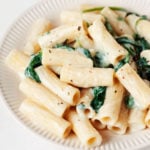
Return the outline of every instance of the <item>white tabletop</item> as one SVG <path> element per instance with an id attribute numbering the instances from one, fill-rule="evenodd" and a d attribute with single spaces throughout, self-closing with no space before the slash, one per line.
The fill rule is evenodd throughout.
<path id="1" fill-rule="evenodd" d="M 71 150 L 71 149 L 61 146 L 58 145 L 46 140 L 34 133 L 26 127 L 19 122 L 11 113 L 0 99 L 0 150 Z M 2 37 L 6 30 L 16 17 L 26 9 L 38 1 L 36 0 L 0 0 L 0 41 Z M 144 150 L 149 150 L 150 148 L 144 148 Z"/>

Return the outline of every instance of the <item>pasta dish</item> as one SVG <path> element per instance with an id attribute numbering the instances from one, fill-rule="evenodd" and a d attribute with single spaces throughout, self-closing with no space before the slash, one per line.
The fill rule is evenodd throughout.
<path id="1" fill-rule="evenodd" d="M 19 86 L 20 91 L 26 96 L 19 108 L 19 110 L 27 119 L 32 121 L 35 125 L 61 138 L 66 138 L 70 135 L 71 131 L 78 137 L 82 144 L 89 147 L 101 146 L 103 137 L 100 131 L 106 129 L 117 134 L 124 134 L 138 131 L 150 127 L 150 39 L 150 22 L 146 16 L 135 13 L 119 7 L 98 7 L 83 5 L 80 10 L 66 10 L 61 12 L 60 17 L 60 25 L 56 26 L 49 20 L 45 18 L 41 18 L 34 22 L 30 29 L 24 46 L 22 46 L 22 50 L 16 49 L 12 50 L 6 59 L 6 64 L 18 74 L 21 80 Z"/>

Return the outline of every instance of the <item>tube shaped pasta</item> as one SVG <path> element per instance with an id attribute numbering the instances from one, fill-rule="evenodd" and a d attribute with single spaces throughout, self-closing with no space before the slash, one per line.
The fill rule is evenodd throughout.
<path id="1" fill-rule="evenodd" d="M 60 75 L 61 69 L 63 67 L 57 66 L 50 66 L 50 68 L 49 66 L 50 70 L 52 70 L 55 74 Z"/>
<path id="2" fill-rule="evenodd" d="M 80 31 L 78 29 L 78 25 L 71 26 L 67 25 L 62 25 L 64 26 L 60 26 L 52 30 L 51 29 L 51 33 L 46 35 L 41 36 L 38 41 L 42 49 L 43 48 L 47 47 L 49 48 L 55 46 L 55 45 L 63 42 L 68 39 L 73 39 L 73 40 L 79 35 Z"/>
<path id="3" fill-rule="evenodd" d="M 128 131 L 130 132 L 134 132 L 144 129 L 146 126 L 144 121 L 146 113 L 146 111 L 145 110 L 141 110 L 137 108 L 132 108 L 134 109 L 131 109 L 129 113 L 128 124 Z"/>
<path id="4" fill-rule="evenodd" d="M 94 47 L 94 44 L 92 39 L 90 37 L 89 39 L 88 33 L 89 35 L 88 30 L 87 23 L 83 20 L 81 20 L 81 22 L 78 27 L 79 31 L 80 29 L 80 34 L 79 35 L 76 39 L 76 43 L 73 45 L 76 47 L 83 47 L 87 49 L 90 49 Z"/>
<path id="5" fill-rule="evenodd" d="M 27 42 L 23 50 L 24 50 L 24 53 L 28 55 L 31 55 L 38 52 L 41 49 L 38 43 L 38 39 L 40 35 L 41 35 L 45 32 L 49 31 L 52 27 L 52 26 L 49 20 L 45 19 L 41 18 L 43 19 L 38 19 L 38 20 L 34 22 L 29 32 L 29 34 L 27 38 Z"/>
<path id="6" fill-rule="evenodd" d="M 92 24 L 89 28 L 89 32 L 93 39 L 94 40 L 95 48 L 97 51 L 101 51 L 102 52 L 106 55 L 109 62 L 114 65 L 118 63 L 120 60 L 126 56 L 127 52 L 122 46 L 118 44 L 112 36 L 107 30 L 103 23 L 101 22 L 103 21 L 97 20 L 95 22 L 94 20 L 93 26 Z"/>
<path id="7" fill-rule="evenodd" d="M 62 118 L 57 116 L 36 104 L 32 101 L 28 99 L 27 99 L 23 101 L 19 109 L 21 113 L 23 113 L 26 118 L 27 116 L 27 119 L 31 120 L 33 124 L 34 124 L 40 128 L 45 130 L 56 135 L 57 136 L 61 138 L 64 138 L 68 136 L 71 130 L 71 126 L 70 122 L 69 122 Z"/>
<path id="8" fill-rule="evenodd" d="M 146 115 L 145 119 L 145 123 L 148 128 L 150 128 L 150 109 L 149 109 Z"/>
<path id="9" fill-rule="evenodd" d="M 128 126 L 128 110 L 125 105 L 124 102 L 123 102 L 121 107 L 119 117 L 117 121 L 112 125 L 107 126 L 108 129 L 117 134 L 125 134 Z"/>
<path id="10" fill-rule="evenodd" d="M 116 12 L 112 10 L 108 7 L 105 7 L 101 12 L 102 15 L 105 16 L 112 26 L 115 31 L 118 35 L 126 34 L 133 35 L 133 32 L 129 25 L 125 22 L 124 18 L 123 18 L 116 13 Z"/>
<path id="11" fill-rule="evenodd" d="M 150 34 L 149 36 L 150 30 L 150 21 L 146 20 L 141 20 L 137 23 L 136 28 L 136 29 L 139 35 L 143 37 L 150 43 Z"/>
<path id="12" fill-rule="evenodd" d="M 36 68 L 36 72 L 39 76 L 42 83 L 42 84 L 50 90 L 57 95 L 63 100 L 71 105 L 76 105 L 79 101 L 80 95 L 80 91 L 76 88 L 69 85 L 59 80 L 59 78 L 52 72 L 48 69 L 44 67 L 41 66 L 41 67 Z"/>
<path id="13" fill-rule="evenodd" d="M 150 43 L 150 33 L 149 35 L 150 31 L 150 21 L 146 20 L 139 19 L 141 18 L 135 15 L 129 15 L 127 18 L 127 20 L 130 26 L 131 25 L 133 29 L 134 27 L 134 29 L 139 35 L 143 37 Z"/>
<path id="14" fill-rule="evenodd" d="M 146 84 L 140 77 L 132 68 L 129 64 L 125 64 L 124 66 L 119 69 L 116 73 L 116 75 L 119 80 L 123 85 L 130 93 L 134 98 L 135 99 L 135 103 L 137 104 L 140 109 L 145 109 L 149 107 L 150 103 L 150 89 Z"/>
<path id="15" fill-rule="evenodd" d="M 31 80 L 32 79 L 25 79 L 20 83 L 19 87 L 22 92 L 27 96 L 32 99 L 38 104 L 46 108 L 50 111 L 53 111 L 54 114 L 58 116 L 62 116 L 67 112 L 69 108 L 69 104 L 68 104 L 63 101 L 57 96 L 55 95 L 50 91 L 46 88 L 40 84 L 36 82 Z"/>
<path id="16" fill-rule="evenodd" d="M 150 64 L 150 50 L 145 50 L 140 53 L 140 57 L 142 57 L 147 58 L 145 59 L 149 62 L 147 63 Z"/>
<path id="17" fill-rule="evenodd" d="M 88 89 L 82 89 L 81 92 L 81 96 L 79 104 L 76 106 L 76 110 L 79 116 L 85 118 L 83 117 L 92 118 L 95 116 L 95 112 L 90 105 L 91 102 L 94 97 L 92 91 L 92 89 L 90 88 L 86 88 Z"/>
<path id="18" fill-rule="evenodd" d="M 128 23 L 132 29 L 133 30 L 136 32 L 136 22 L 141 18 L 133 14 L 130 15 L 129 14 L 126 18 L 126 19 Z"/>
<path id="19" fill-rule="evenodd" d="M 115 13 L 116 13 L 121 17 L 125 19 L 125 18 L 127 14 L 127 12 L 126 11 L 116 10 L 115 9 Z"/>
<path id="20" fill-rule="evenodd" d="M 91 122 L 94 127 L 99 130 L 105 129 L 106 128 L 106 124 L 103 124 L 99 119 L 98 115 L 97 115 L 91 119 Z"/>
<path id="21" fill-rule="evenodd" d="M 92 60 L 83 56 L 83 55 L 76 51 L 69 51 L 62 49 L 45 49 L 47 48 L 43 49 L 42 62 L 43 65 L 46 66 L 63 66 L 69 64 L 69 65 L 73 65 L 87 67 L 92 67 L 93 65 L 93 64 Z"/>
<path id="22" fill-rule="evenodd" d="M 83 67 L 69 66 L 64 66 L 61 71 L 60 76 L 60 80 L 64 82 L 69 83 L 75 86 L 80 87 L 86 88 L 90 87 L 101 86 L 109 86 L 113 85 L 114 70 L 110 68 L 87 68 Z"/>
<path id="23" fill-rule="evenodd" d="M 72 124 L 72 129 L 77 136 L 80 140 L 82 143 L 83 144 L 89 147 L 93 147 L 98 146 L 101 144 L 102 140 L 102 138 L 98 131 L 91 125 L 90 121 L 86 118 L 83 118 L 85 119 L 79 117 L 77 113 L 75 111 L 71 110 L 67 117 L 67 118 Z"/>
<path id="24" fill-rule="evenodd" d="M 117 82 L 112 86 L 107 87 L 105 98 L 104 104 L 103 105 L 100 109 L 98 113 L 99 120 L 104 124 L 111 125 L 113 125 L 118 119 L 120 111 L 121 105 L 123 98 L 125 90 L 123 86 L 118 82 Z"/>
<path id="25" fill-rule="evenodd" d="M 6 59 L 6 64 L 17 73 L 19 73 L 19 75 L 23 76 L 24 74 L 25 69 L 28 64 L 30 60 L 30 58 L 21 51 L 19 50 L 12 50 L 9 54 Z"/>

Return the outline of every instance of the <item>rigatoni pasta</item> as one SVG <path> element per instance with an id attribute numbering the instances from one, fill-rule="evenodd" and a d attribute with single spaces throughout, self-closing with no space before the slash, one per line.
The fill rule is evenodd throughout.
<path id="1" fill-rule="evenodd" d="M 98 117 L 96 118 L 99 118 L 100 122 L 102 122 L 102 124 L 109 125 L 113 125 L 118 119 L 121 107 L 121 105 L 124 95 L 125 90 L 123 86 L 117 81 L 114 85 L 107 88 L 106 93 L 105 100 L 103 105 L 99 111 L 98 113 Z"/>
<path id="2" fill-rule="evenodd" d="M 117 134 L 125 134 L 128 126 L 128 113 L 129 113 L 127 108 L 126 107 L 124 103 L 123 102 L 120 110 L 120 113 L 118 119 L 113 125 L 109 125 L 108 128 L 112 131 Z"/>
<path id="3" fill-rule="evenodd" d="M 60 97 L 61 99 L 65 101 L 71 105 L 76 105 L 79 101 L 80 95 L 80 91 L 76 88 L 69 85 L 65 83 L 60 81 L 58 77 L 52 72 L 48 69 L 44 67 L 38 67 L 37 69 L 36 67 L 36 71 L 40 78 L 42 83 L 49 89 L 54 93 Z"/>
<path id="4" fill-rule="evenodd" d="M 144 120 L 147 127 L 150 128 L 150 112 L 149 108 L 146 114 L 145 119 L 146 120 Z"/>
<path id="5" fill-rule="evenodd" d="M 27 66 L 30 60 L 31 59 L 20 50 L 15 50 L 15 49 L 11 51 L 7 57 L 6 62 L 7 65 L 17 73 L 19 73 L 19 75 L 24 76 L 24 73 L 25 69 Z"/>
<path id="6" fill-rule="evenodd" d="M 93 63 L 91 59 L 85 57 L 81 54 L 79 52 L 73 51 L 69 51 L 61 49 L 43 49 L 42 64 L 46 66 L 59 66 L 61 67 L 65 65 L 69 65 L 84 66 L 82 67 L 86 66 L 91 67 L 93 66 Z"/>
<path id="7" fill-rule="evenodd" d="M 113 79 L 114 73 L 113 69 L 97 68 L 82 67 L 70 66 L 64 66 L 61 71 L 60 76 L 60 80 L 64 82 L 66 82 L 78 87 L 83 87 L 85 88 L 97 86 L 109 86 L 113 85 Z"/>
<path id="8" fill-rule="evenodd" d="M 69 107 L 69 105 L 70 104 L 66 103 L 56 95 L 54 94 L 49 90 L 42 85 L 33 81 L 29 79 L 24 79 L 20 84 L 20 86 L 19 87 L 22 92 L 37 103 L 41 105 L 51 111 L 52 109 L 54 114 L 55 114 L 59 116 L 63 116 L 67 111 Z M 53 108 L 54 108 L 55 108 L 54 111 Z"/>
<path id="9" fill-rule="evenodd" d="M 98 20 L 96 20 L 95 22 L 94 20 L 93 26 L 92 24 L 89 28 L 89 32 L 93 39 L 94 40 L 95 48 L 98 51 L 102 51 L 106 56 L 108 60 L 111 64 L 116 65 L 120 60 L 124 58 L 127 53 L 125 49 L 120 45 L 118 44 L 107 30 L 104 25 L 102 21 Z"/>
<path id="10" fill-rule="evenodd" d="M 39 19 L 35 22 L 33 23 L 28 36 L 26 40 L 27 40 L 27 42 L 24 47 L 23 49 L 24 53 L 30 56 L 31 55 L 37 53 L 41 49 L 39 44 L 38 41 L 39 35 L 40 37 L 43 33 L 48 32 L 49 32 L 52 27 L 52 25 L 48 19 L 40 18 L 42 19 Z"/>
<path id="11" fill-rule="evenodd" d="M 133 15 L 130 16 L 129 14 L 128 20 L 127 18 L 129 24 L 130 24 L 135 31 L 137 31 L 138 34 L 143 37 L 149 42 L 150 42 L 150 37 L 148 33 L 150 32 L 150 21 L 146 20 L 147 19 L 143 19 L 139 16 Z"/>
<path id="12" fill-rule="evenodd" d="M 19 85 L 20 91 L 24 94 L 26 98 L 21 104 L 19 108 L 20 112 L 37 127 L 44 130 L 48 133 L 52 133 L 60 138 L 70 138 L 71 129 L 84 146 L 91 147 L 101 146 L 104 133 L 100 131 L 106 129 L 117 134 L 124 134 L 127 132 L 134 132 L 150 126 L 150 85 L 150 42 L 150 36 L 149 21 L 147 17 L 127 11 L 126 9 L 118 7 L 99 7 L 87 6 L 79 10 L 65 10 L 60 13 L 60 19 L 61 25 L 53 25 L 51 21 L 43 18 L 34 22 L 29 33 L 25 46 L 22 46 L 22 51 L 16 50 L 12 50 L 6 59 L 6 64 L 17 73 L 23 76 Z"/>
<path id="13" fill-rule="evenodd" d="M 93 92 L 92 94 L 92 89 L 90 88 L 85 88 L 87 89 L 82 89 L 81 91 L 80 98 L 79 102 L 76 108 L 76 110 L 79 116 L 83 118 L 88 117 L 86 118 L 90 118 L 88 119 L 94 118 L 95 114 L 96 114 L 94 110 L 91 108 L 90 104 L 92 100 L 94 97 Z"/>
<path id="14" fill-rule="evenodd" d="M 51 30 L 51 34 L 46 34 L 45 36 L 41 36 L 38 41 L 39 41 L 40 47 L 42 48 L 46 47 L 50 48 L 54 46 L 56 44 L 62 43 L 63 42 L 68 39 L 74 40 L 75 37 L 79 35 L 80 31 L 78 30 L 78 26 L 76 25 L 72 26 L 66 25 L 62 25 L 64 26 L 61 26 L 55 29 Z"/>
<path id="15" fill-rule="evenodd" d="M 105 7 L 101 12 L 101 14 L 105 16 L 108 20 L 114 29 L 117 34 L 119 35 L 128 34 L 132 36 L 133 34 L 133 32 L 129 25 L 124 21 L 124 18 L 123 18 L 115 12 L 108 7 Z"/>
<path id="16" fill-rule="evenodd" d="M 37 105 L 37 104 L 32 102 L 35 100 L 25 99 L 27 100 L 24 100 L 19 109 L 25 116 L 40 128 L 56 135 L 62 138 L 64 138 L 68 136 L 71 130 L 71 124 L 67 121 L 66 120 L 59 117 L 53 114 L 52 112 L 48 111 L 42 107 Z M 61 127 L 60 125 L 61 123 Z"/>
<path id="17" fill-rule="evenodd" d="M 125 65 L 116 72 L 116 75 L 121 83 L 123 84 L 125 88 L 129 91 L 136 101 L 135 101 L 139 108 L 142 109 L 147 109 L 149 107 L 150 103 L 150 98 L 149 100 L 150 94 L 150 89 L 146 84 L 138 75 L 131 67 L 129 64 L 127 64 Z"/>
<path id="18" fill-rule="evenodd" d="M 144 129 L 146 126 L 145 122 L 145 118 L 147 111 L 145 110 L 141 110 L 137 108 L 132 108 L 134 109 L 131 109 L 129 113 L 128 126 L 128 131 L 130 132 L 134 132 Z"/>
<path id="19" fill-rule="evenodd" d="M 87 145 L 89 147 L 94 147 L 100 145 L 102 141 L 102 137 L 101 136 L 91 124 L 89 120 L 86 118 L 80 118 L 77 113 L 73 110 L 67 115 L 67 119 L 71 122 L 73 127 L 72 128 L 75 133 L 84 145 Z"/>

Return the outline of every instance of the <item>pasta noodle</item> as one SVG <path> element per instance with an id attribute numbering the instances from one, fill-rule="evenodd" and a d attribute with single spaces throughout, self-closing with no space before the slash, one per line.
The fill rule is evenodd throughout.
<path id="1" fill-rule="evenodd" d="M 19 89 L 20 87 L 20 89 L 25 95 L 33 100 L 40 105 L 41 105 L 46 108 L 50 111 L 54 110 L 53 111 L 53 113 L 58 116 L 62 116 L 68 111 L 69 105 L 70 104 L 68 104 L 63 101 L 57 96 L 55 95 L 50 91 L 46 88 L 40 84 L 35 82 L 30 79 L 24 79 L 20 84 Z"/>
<path id="2" fill-rule="evenodd" d="M 128 127 L 128 131 L 130 132 L 134 132 L 144 129 L 146 127 L 144 119 L 145 119 L 146 112 L 144 109 L 144 111 L 137 108 L 132 108 L 134 109 L 131 109 L 129 113 L 128 124 L 129 124 Z"/>
<path id="3" fill-rule="evenodd" d="M 106 29 L 104 25 L 100 20 L 96 20 L 95 22 L 94 20 L 93 26 L 92 24 L 89 28 L 89 32 L 93 39 L 95 44 L 95 48 L 99 51 L 105 52 L 104 53 L 106 56 L 109 62 L 114 65 L 118 63 L 118 61 L 119 61 L 126 56 L 127 53 L 125 49 L 114 40 L 114 39 Z"/>
<path id="4" fill-rule="evenodd" d="M 52 72 L 46 68 L 42 67 L 38 67 L 36 70 L 36 71 L 40 78 L 42 83 L 50 90 L 57 95 L 63 100 L 71 105 L 76 105 L 79 101 L 80 95 L 80 91 L 78 89 L 71 86 L 65 83 L 60 81 L 58 77 Z"/>
<path id="5" fill-rule="evenodd" d="M 70 39 L 74 40 L 74 37 L 77 37 L 79 35 L 80 31 L 79 32 L 78 27 L 77 25 L 71 26 L 67 25 L 63 25 L 61 26 L 56 28 L 52 30 L 51 29 L 51 33 L 40 37 L 38 41 L 40 45 L 41 48 L 50 48 L 54 46 L 56 44 L 63 43 L 65 40 Z"/>
<path id="6" fill-rule="evenodd" d="M 92 118 L 95 116 L 95 111 L 91 108 L 90 104 L 92 100 L 94 97 L 92 93 L 92 89 L 90 88 L 86 88 L 88 89 L 82 89 L 81 91 L 81 95 L 79 104 L 77 105 L 76 110 L 79 116 L 85 118 L 83 117 Z"/>
<path id="7" fill-rule="evenodd" d="M 31 59 L 20 50 L 14 50 L 16 49 L 12 50 L 9 54 L 6 59 L 6 64 L 17 73 L 19 73 L 20 76 L 24 76 L 24 72 L 26 67 L 28 64 L 30 60 Z"/>
<path id="8" fill-rule="evenodd" d="M 36 125 L 37 125 L 41 128 L 47 131 L 56 135 L 61 138 L 64 138 L 68 136 L 71 130 L 71 124 L 67 121 L 62 118 L 59 117 L 50 112 L 45 109 L 34 103 L 33 102 L 34 100 L 27 99 L 23 101 L 19 109 L 21 113 L 22 113 L 30 120 Z M 61 123 L 61 127 L 60 125 Z"/>
<path id="9" fill-rule="evenodd" d="M 35 22 L 33 24 L 30 30 L 29 34 L 27 38 L 27 43 L 26 43 L 24 48 L 23 49 L 25 54 L 30 55 L 37 53 L 41 49 L 39 44 L 38 43 L 38 37 L 42 35 L 44 33 L 49 31 L 52 27 L 52 26 L 49 20 L 45 19 L 41 18 L 43 19 L 39 19 Z"/>
<path id="10" fill-rule="evenodd" d="M 81 66 L 85 67 L 83 66 L 92 67 L 93 65 L 93 64 L 92 60 L 83 56 L 83 55 L 76 51 L 69 51 L 62 49 L 43 49 L 42 64 L 46 66 L 61 66 L 61 67 L 65 65 L 72 65 Z"/>
<path id="11" fill-rule="evenodd" d="M 125 88 L 129 91 L 136 101 L 135 101 L 139 108 L 141 109 L 145 109 L 149 107 L 150 103 L 149 96 L 150 98 L 150 89 L 138 75 L 131 67 L 129 64 L 126 64 L 117 71 L 116 75 L 121 83 L 123 84 Z"/>
<path id="12" fill-rule="evenodd" d="M 136 30 L 138 34 L 143 37 L 150 43 L 150 37 L 148 33 L 150 32 L 150 21 L 142 19 L 141 18 L 134 15 L 129 15 L 128 19 L 127 17 L 128 22 L 132 27 L 133 29 L 134 27 L 135 32 Z"/>
<path id="13" fill-rule="evenodd" d="M 80 67 L 68 66 L 64 66 L 61 71 L 60 76 L 60 80 L 64 82 L 66 82 L 78 87 L 83 87 L 85 88 L 97 86 L 109 86 L 113 85 L 113 79 L 114 73 L 113 69 L 97 68 L 88 68 Z"/>
<path id="14" fill-rule="evenodd" d="M 87 118 L 83 118 L 85 119 L 79 117 L 75 111 L 71 111 L 68 115 L 67 118 L 72 124 L 72 128 L 75 133 L 83 144 L 89 147 L 92 147 L 100 145 L 102 141 L 102 137 L 101 136 L 91 124 L 90 122 Z"/>
<path id="15" fill-rule="evenodd" d="M 116 122 L 112 125 L 108 126 L 107 125 L 108 129 L 117 134 L 125 134 L 126 131 L 128 126 L 128 110 L 124 104 L 122 102 L 122 105 L 120 111 L 119 117 L 117 121 L 118 122 Z"/>
<path id="16" fill-rule="evenodd" d="M 148 128 L 150 128 L 150 111 L 149 109 L 145 117 L 145 123 Z"/>
<path id="17" fill-rule="evenodd" d="M 108 7 L 105 7 L 101 12 L 101 14 L 105 16 L 111 24 L 114 29 L 118 35 L 126 34 L 133 35 L 133 32 L 130 27 L 125 21 L 124 18 L 123 18 L 116 13 Z"/>
<path id="18" fill-rule="evenodd" d="M 98 113 L 98 117 L 99 119 L 103 124 L 112 125 L 116 122 L 119 116 L 121 105 L 123 98 L 125 90 L 123 86 L 118 82 L 117 81 L 114 85 L 107 88 L 106 93 L 105 100 L 103 105 L 99 111 Z"/>
<path id="19" fill-rule="evenodd" d="M 150 64 L 150 50 L 145 50 L 141 52 L 140 55 L 141 59 L 142 57 L 147 58 L 145 59 L 149 62 L 147 63 Z"/>

